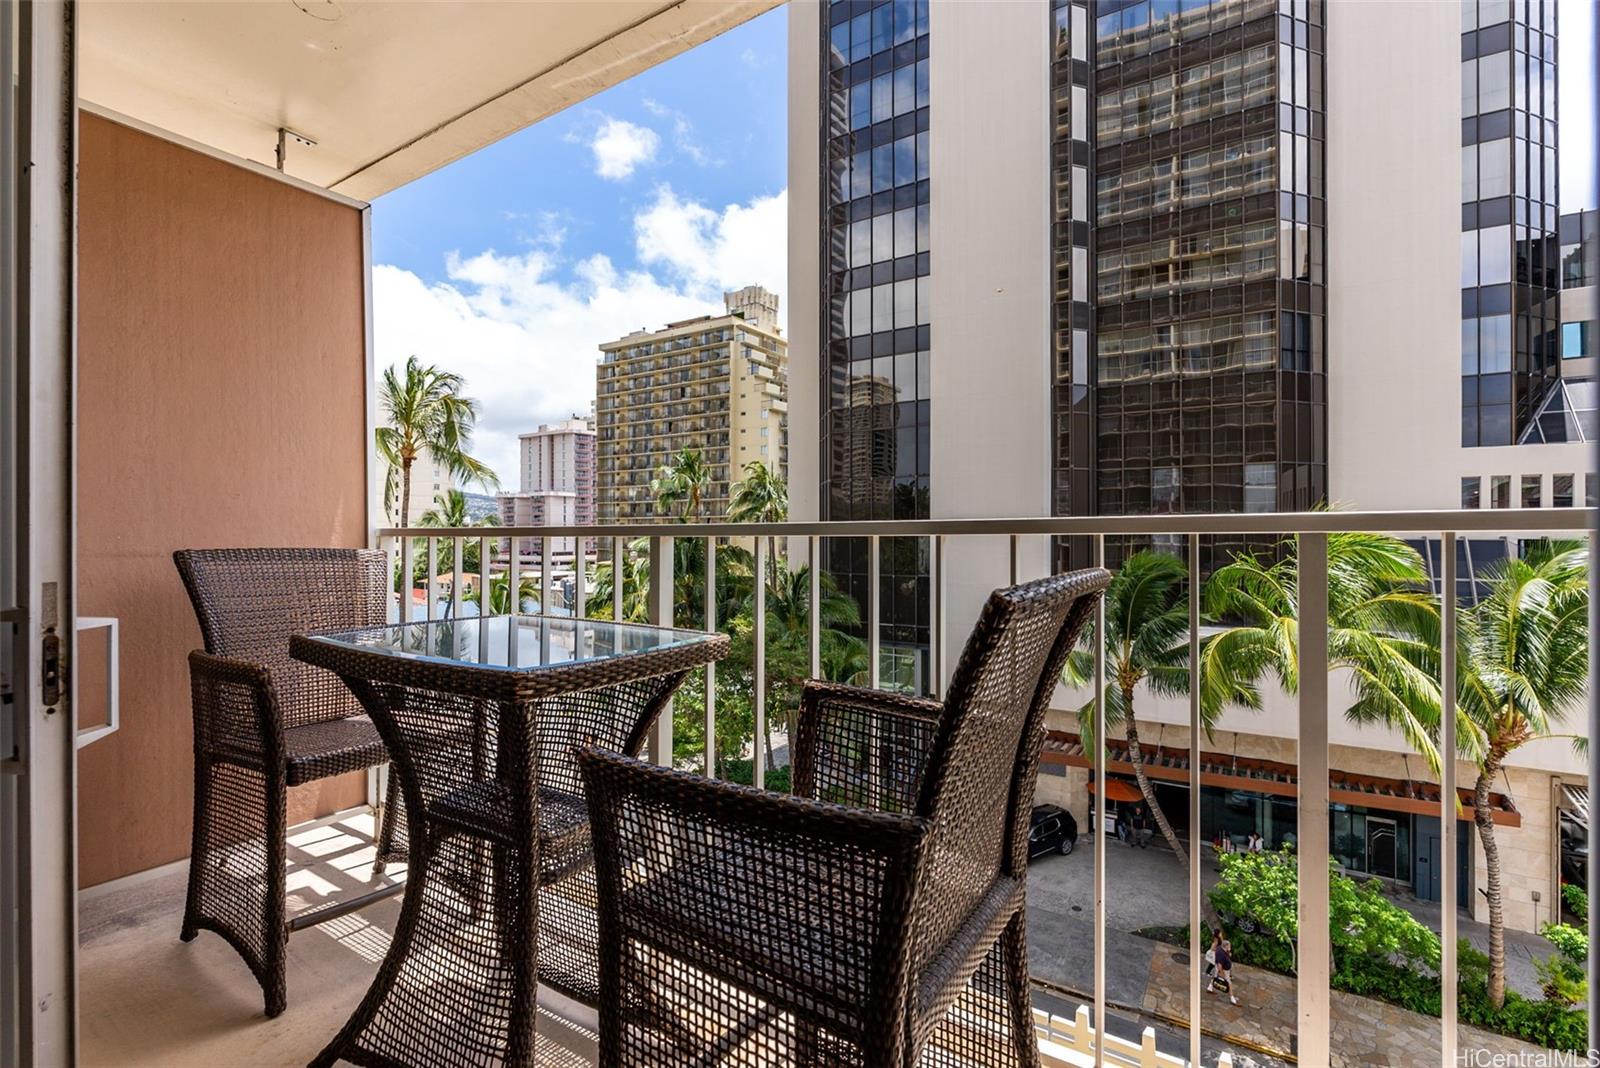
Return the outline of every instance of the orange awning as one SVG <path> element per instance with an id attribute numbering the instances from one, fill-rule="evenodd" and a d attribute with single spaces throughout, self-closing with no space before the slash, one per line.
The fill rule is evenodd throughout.
<path id="1" fill-rule="evenodd" d="M 1137 802 L 1143 800 L 1142 795 L 1137 785 L 1120 778 L 1108 778 L 1106 795 L 1109 800 L 1119 802 Z M 1091 776 L 1088 783 L 1090 792 L 1095 791 L 1095 779 Z"/>
<path id="2" fill-rule="evenodd" d="M 1329 800 L 1335 803 L 1426 815 L 1439 815 L 1439 784 L 1421 780 L 1388 778 L 1332 769 L 1329 778 Z M 1295 764 L 1207 751 L 1201 753 L 1202 785 L 1293 798 L 1298 796 L 1298 769 Z M 1152 779 L 1187 786 L 1190 778 L 1187 748 L 1145 744 L 1141 745 L 1145 775 Z M 1041 754 L 1041 762 L 1090 769 L 1093 760 L 1077 733 L 1049 730 Z M 1509 794 L 1490 792 L 1491 818 L 1496 825 L 1521 827 L 1521 816 Z M 1133 775 L 1125 740 L 1113 738 L 1107 741 L 1107 771 L 1112 774 Z M 1474 819 L 1472 790 L 1459 787 L 1458 820 Z M 1114 800 L 1121 800 L 1114 787 L 1119 781 L 1133 792 L 1132 801 L 1139 797 L 1136 787 L 1126 780 L 1108 779 L 1108 796 Z"/>

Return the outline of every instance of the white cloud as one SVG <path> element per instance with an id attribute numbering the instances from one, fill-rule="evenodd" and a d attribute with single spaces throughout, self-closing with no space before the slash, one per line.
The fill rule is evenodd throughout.
<path id="1" fill-rule="evenodd" d="M 755 199 L 745 205 L 728 205 L 720 213 L 694 201 L 680 198 L 669 185 L 658 186 L 654 202 L 634 218 L 636 250 L 642 264 L 661 267 L 687 285 L 704 288 L 720 285 L 760 284 L 781 292 L 786 271 L 787 191 Z"/>
<path id="2" fill-rule="evenodd" d="M 430 284 L 399 266 L 374 267 L 374 324 L 377 369 L 403 363 L 412 353 L 465 376 L 468 394 L 480 402 L 480 419 L 473 450 L 515 488 L 518 434 L 592 408 L 598 345 L 640 328 L 658 329 L 667 321 L 720 311 L 722 289 L 757 283 L 783 293 L 786 267 L 785 192 L 718 211 L 679 197 L 663 185 L 652 203 L 634 217 L 636 253 L 645 270 L 621 270 L 604 254 L 569 263 L 548 246 L 508 255 L 490 249 L 467 257 L 452 253 L 446 260 L 446 281 Z"/>
<path id="3" fill-rule="evenodd" d="M 606 117 L 599 126 L 590 144 L 595 158 L 597 175 L 608 180 L 622 180 L 630 177 L 638 166 L 654 160 L 660 144 L 660 137 L 653 129 L 612 117 Z"/>

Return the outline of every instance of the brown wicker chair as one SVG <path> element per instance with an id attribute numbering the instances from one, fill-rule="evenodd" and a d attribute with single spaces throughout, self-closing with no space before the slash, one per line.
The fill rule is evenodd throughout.
<path id="1" fill-rule="evenodd" d="M 831 684 L 809 683 L 803 695 L 795 748 L 794 797 L 714 782 L 587 747 L 579 752 L 590 804 L 600 903 L 600 1064 L 605 1065 L 1037 1065 L 1039 1056 L 1031 1025 L 1024 915 L 1028 824 L 1047 704 L 1065 658 L 1110 576 L 1094 568 L 992 593 L 954 673 L 944 704 Z"/>
<path id="2" fill-rule="evenodd" d="M 286 918 L 286 787 L 383 764 L 389 756 L 377 731 L 338 676 L 289 658 L 289 636 L 309 631 L 367 626 L 385 623 L 386 563 L 381 551 L 339 549 L 218 549 L 177 551 L 173 558 L 194 606 L 206 650 L 189 654 L 193 708 L 195 789 L 190 875 L 181 938 L 190 942 L 202 928 L 217 932 L 238 951 L 263 987 L 266 1016 L 280 1015 L 286 1006 L 285 955 L 290 923 Z M 404 857 L 403 825 L 396 812 L 400 795 L 391 772 L 389 799 L 381 815 L 376 870 Z M 315 915 L 294 920 L 295 929 L 317 921 Z M 323 918 L 349 911 L 343 907 L 330 910 Z"/>

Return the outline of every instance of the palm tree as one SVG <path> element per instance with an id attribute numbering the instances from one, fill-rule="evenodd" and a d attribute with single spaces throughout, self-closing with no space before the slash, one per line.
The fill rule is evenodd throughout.
<path id="1" fill-rule="evenodd" d="M 1180 861 L 1187 867 L 1187 854 L 1158 802 L 1145 768 L 1135 713 L 1135 692 L 1142 682 L 1156 695 L 1176 696 L 1188 693 L 1188 574 L 1185 562 L 1171 555 L 1147 550 L 1133 554 L 1120 568 L 1104 594 L 1106 628 L 1102 639 L 1087 629 L 1063 670 L 1063 679 L 1076 688 L 1093 680 L 1093 642 L 1103 640 L 1107 683 L 1104 718 L 1107 730 L 1121 723 L 1127 743 L 1128 758 L 1141 793 L 1161 833 Z M 1202 683 L 1201 704 L 1202 723 L 1208 734 L 1226 701 L 1249 701 L 1252 696 L 1235 678 L 1224 675 Z M 1080 730 L 1086 742 L 1094 739 L 1092 698 L 1079 709 Z"/>
<path id="2" fill-rule="evenodd" d="M 1458 693 L 1461 749 L 1478 764 L 1473 796 L 1474 820 L 1484 854 L 1489 925 L 1488 999 L 1497 1010 L 1504 1006 L 1506 969 L 1501 864 L 1490 805 L 1490 789 L 1510 753 L 1533 740 L 1551 736 L 1586 693 L 1589 661 L 1588 551 L 1578 542 L 1540 542 L 1528 549 L 1522 559 L 1508 559 L 1487 574 L 1490 594 L 1462 616 L 1459 630 Z"/>
<path id="3" fill-rule="evenodd" d="M 700 518 L 702 498 L 711 484 L 711 472 L 699 449 L 685 448 L 659 469 L 658 477 L 651 482 L 651 491 L 655 494 L 658 510 L 668 512 L 681 508 L 677 516 L 680 522 L 696 521 Z"/>
<path id="4" fill-rule="evenodd" d="M 490 467 L 469 454 L 478 409 L 477 402 L 460 394 L 465 384 L 463 377 L 420 362 L 415 355 L 407 359 L 402 379 L 393 366 L 384 371 L 379 400 L 387 424 L 374 431 L 377 454 L 388 464 L 385 498 L 392 503 L 398 478 L 400 505 L 398 520 L 402 525 L 410 519 L 411 467 L 425 452 L 462 484 L 475 482 L 493 490 L 499 483 Z"/>
<path id="5" fill-rule="evenodd" d="M 647 599 L 648 569 L 645 538 L 627 543 L 620 563 L 623 586 L 623 620 L 629 622 L 645 622 L 648 617 Z M 584 613 L 588 617 L 598 619 L 612 619 L 614 582 L 617 570 L 616 560 L 596 563 Z"/>
<path id="6" fill-rule="evenodd" d="M 503 615 L 522 612 L 526 603 L 538 601 L 539 595 L 538 587 L 530 576 L 519 576 L 517 604 L 511 606 L 509 591 L 509 575 L 503 574 L 492 577 L 489 584 L 489 608 L 486 614 L 482 609 L 479 589 L 475 587 L 464 591 L 462 598 L 464 602 L 479 605 L 479 615 Z"/>
<path id="7" fill-rule="evenodd" d="M 785 521 L 788 515 L 788 496 L 786 482 L 763 461 L 752 461 L 744 466 L 745 476 L 732 488 L 728 516 L 732 522 L 773 523 Z M 770 580 L 776 583 L 778 578 L 777 561 L 777 539 L 773 536 L 769 541 Z"/>
<path id="8" fill-rule="evenodd" d="M 466 495 L 460 490 L 452 489 L 435 495 L 435 505 L 418 518 L 419 526 L 438 529 L 458 529 L 476 526 L 487 527 L 499 526 L 500 520 L 496 514 L 490 513 L 475 521 L 471 517 Z M 455 538 L 444 538 L 438 546 L 435 564 L 438 576 L 453 575 L 455 568 Z M 465 538 L 462 551 L 462 570 L 468 574 L 480 569 L 478 539 Z M 426 581 L 426 550 L 424 541 L 413 555 L 415 559 L 413 581 Z"/>
<path id="9" fill-rule="evenodd" d="M 1440 706 L 1438 680 L 1438 612 L 1420 555 L 1398 538 L 1374 533 L 1336 533 L 1328 535 L 1328 667 L 1349 670 L 1357 696 L 1345 716 L 1358 724 L 1385 725 L 1399 731 L 1437 774 L 1441 761 L 1434 741 Z M 1298 543 L 1286 541 L 1275 563 L 1244 553 L 1214 572 L 1202 591 L 1206 616 L 1233 624 L 1203 642 L 1201 660 L 1203 687 L 1238 695 L 1230 700 L 1252 709 L 1260 709 L 1259 682 L 1272 675 L 1287 694 L 1297 692 L 1300 675 L 1298 628 Z"/>

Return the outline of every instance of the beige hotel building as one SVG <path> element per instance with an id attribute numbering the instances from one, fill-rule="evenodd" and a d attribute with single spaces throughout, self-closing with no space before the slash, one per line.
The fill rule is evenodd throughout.
<path id="1" fill-rule="evenodd" d="M 787 474 L 787 343 L 778 325 L 779 297 L 759 286 L 724 293 L 726 313 L 670 323 L 662 330 L 641 329 L 600 347 L 603 357 L 597 368 L 596 432 L 596 515 L 600 522 L 658 519 L 651 484 L 661 468 L 685 449 L 698 449 L 711 469 L 711 483 L 702 500 L 702 519 L 725 518 L 732 485 L 743 477 L 746 464 L 759 461 Z"/>

